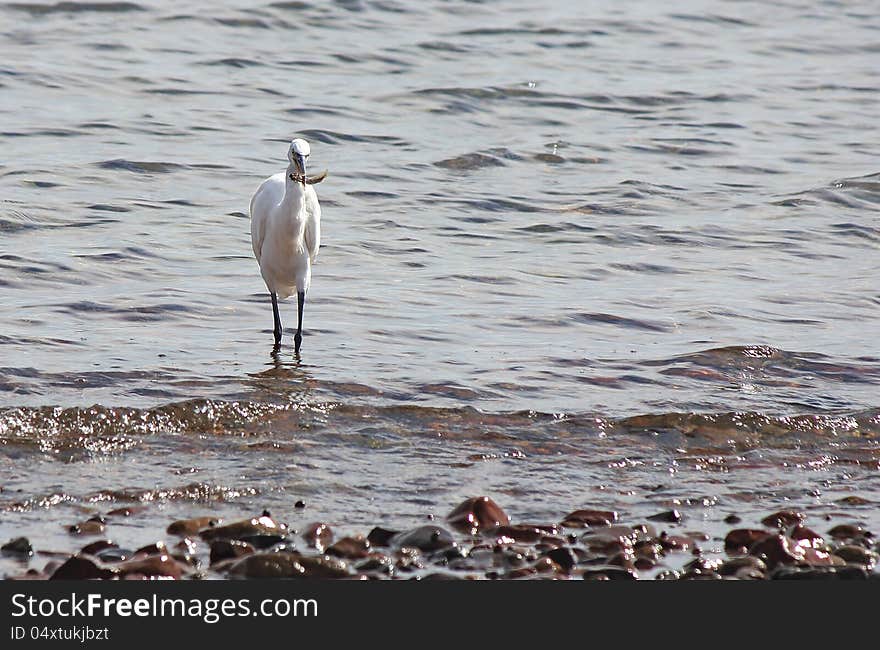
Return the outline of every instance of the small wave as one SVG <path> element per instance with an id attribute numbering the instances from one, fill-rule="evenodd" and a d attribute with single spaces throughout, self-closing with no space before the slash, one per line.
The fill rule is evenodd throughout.
<path id="1" fill-rule="evenodd" d="M 132 161 L 123 159 L 111 159 L 113 160 L 102 161 L 94 164 L 103 169 L 128 171 L 141 174 L 158 173 L 170 173 L 185 168 L 186 166 L 178 163 L 162 162 Z"/>
<path id="2" fill-rule="evenodd" d="M 6 5 L 8 8 L 29 13 L 36 16 L 57 13 L 83 13 L 87 12 L 120 13 L 139 11 L 146 11 L 146 8 L 138 4 L 129 2 L 80 2 L 64 1 L 53 4 L 19 3 L 11 3 Z"/>

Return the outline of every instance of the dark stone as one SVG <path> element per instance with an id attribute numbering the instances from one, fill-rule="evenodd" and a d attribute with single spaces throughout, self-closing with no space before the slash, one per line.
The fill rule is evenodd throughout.
<path id="1" fill-rule="evenodd" d="M 118 545 L 108 540 L 98 540 L 87 545 L 80 549 L 80 552 L 87 555 L 97 556 L 104 550 L 118 547 Z"/>
<path id="2" fill-rule="evenodd" d="M 251 544 L 237 540 L 217 540 L 211 543 L 210 550 L 210 564 L 213 565 L 221 561 L 234 558 L 238 558 L 255 553 L 255 549 Z"/>
<path id="3" fill-rule="evenodd" d="M 167 534 L 178 536 L 193 536 L 198 534 L 201 530 L 218 526 L 223 520 L 213 517 L 206 516 L 184 520 L 178 520 L 169 525 L 167 529 Z"/>
<path id="4" fill-rule="evenodd" d="M 103 521 L 90 519 L 70 526 L 67 529 L 70 535 L 79 536 L 99 535 L 104 533 L 106 527 Z"/>
<path id="5" fill-rule="evenodd" d="M 565 571 L 569 572 L 577 565 L 577 557 L 571 548 L 563 546 L 551 550 L 545 554 Z"/>
<path id="6" fill-rule="evenodd" d="M 735 575 L 739 572 L 745 569 L 762 573 L 766 572 L 767 568 L 766 564 L 760 559 L 756 557 L 748 555 L 729 559 L 723 562 L 717 570 L 720 575 L 725 576 Z"/>
<path id="7" fill-rule="evenodd" d="M 729 532 L 725 538 L 725 549 L 728 551 L 736 551 L 745 552 L 756 542 L 770 535 L 766 530 L 750 529 L 736 529 Z"/>
<path id="8" fill-rule="evenodd" d="M 500 506 L 490 498 L 485 496 L 467 498 L 447 515 L 446 520 L 454 529 L 467 534 L 474 534 L 487 529 L 508 525 L 510 521 L 508 516 Z"/>
<path id="9" fill-rule="evenodd" d="M 115 575 L 113 571 L 100 566 L 94 559 L 82 556 L 72 556 L 52 572 L 50 580 L 70 580 L 108 579 Z"/>
<path id="10" fill-rule="evenodd" d="M 367 540 L 375 547 L 388 547 L 392 538 L 400 532 L 378 527 L 374 527 L 367 536 Z"/>
<path id="11" fill-rule="evenodd" d="M 263 553 L 247 555 L 230 567 L 228 571 L 229 575 L 242 577 L 251 579 L 304 577 L 305 569 L 300 562 L 301 556 L 291 553 L 281 552 L 279 553 Z"/>
<path id="12" fill-rule="evenodd" d="M 825 541 L 823 537 L 811 529 L 801 525 L 794 525 L 789 531 L 788 536 L 797 541 L 801 545 L 807 544 L 815 548 L 820 548 L 825 546 Z"/>
<path id="13" fill-rule="evenodd" d="M 287 541 L 286 537 L 280 535 L 270 534 L 258 534 L 254 535 L 244 535 L 237 540 L 251 545 L 258 550 L 265 550 Z"/>
<path id="14" fill-rule="evenodd" d="M 340 539 L 326 549 L 326 554 L 334 556 L 349 559 L 361 559 L 366 557 L 370 554 L 371 548 L 370 542 L 362 535 L 354 537 L 348 536 Z"/>
<path id="15" fill-rule="evenodd" d="M 869 567 L 873 568 L 877 561 L 877 554 L 860 546 L 854 545 L 844 545 L 834 550 L 834 555 L 844 560 L 845 562 Z"/>
<path id="16" fill-rule="evenodd" d="M 22 557 L 29 557 L 33 555 L 34 551 L 32 545 L 26 537 L 20 537 L 9 540 L 10 541 L 0 547 L 0 551 L 5 555 L 12 555 Z"/>
<path id="17" fill-rule="evenodd" d="M 118 563 L 130 559 L 134 554 L 131 550 L 112 547 L 108 547 L 96 553 L 96 555 L 102 562 L 109 563 Z"/>
<path id="18" fill-rule="evenodd" d="M 648 520 L 653 521 L 672 523 L 680 523 L 682 520 L 682 515 L 678 510 L 672 509 L 647 517 Z"/>
<path id="19" fill-rule="evenodd" d="M 416 548 L 424 552 L 432 552 L 448 548 L 456 544 L 450 532 L 440 527 L 433 525 L 425 525 L 396 535 L 390 541 L 391 546 L 396 548 L 411 547 Z"/>
<path id="20" fill-rule="evenodd" d="M 120 576 L 127 578 L 152 578 L 161 577 L 179 580 L 189 569 L 170 555 L 162 554 L 160 555 L 153 555 L 143 558 L 136 558 L 120 563 L 117 567 Z"/>
<path id="21" fill-rule="evenodd" d="M 865 532 L 863 528 L 856 524 L 842 524 L 837 526 L 836 526 L 829 531 L 829 535 L 835 539 L 844 540 L 857 539 L 865 536 Z"/>
<path id="22" fill-rule="evenodd" d="M 308 525 L 301 537 L 305 540 L 309 547 L 315 548 L 319 551 L 323 551 L 326 547 L 332 543 L 334 536 L 331 528 L 325 523 L 316 522 Z"/>
<path id="23" fill-rule="evenodd" d="M 724 522 L 730 525 L 735 525 L 741 523 L 742 519 L 738 516 L 734 514 L 730 514 L 724 518 Z"/>
<path id="24" fill-rule="evenodd" d="M 770 528 L 788 528 L 797 525 L 802 524 L 805 518 L 804 514 L 796 511 L 788 510 L 781 510 L 765 517 L 761 521 L 762 524 Z"/>
<path id="25" fill-rule="evenodd" d="M 485 531 L 485 535 L 496 539 L 498 543 L 536 544 L 546 537 L 546 533 L 540 529 L 533 527 L 521 525 L 501 525 Z"/>
<path id="26" fill-rule="evenodd" d="M 769 535 L 753 544 L 749 550 L 749 554 L 763 559 L 769 568 L 772 569 L 781 564 L 788 565 L 804 560 L 804 549 L 789 538 L 779 534 Z"/>
<path id="27" fill-rule="evenodd" d="M 135 555 L 149 556 L 169 554 L 169 551 L 166 545 L 163 541 L 159 541 L 152 544 L 147 545 L 140 548 L 135 551 Z"/>
<path id="28" fill-rule="evenodd" d="M 298 500 L 293 506 L 297 509 L 303 509 L 306 507 L 306 503 L 302 500 Z"/>
<path id="29" fill-rule="evenodd" d="M 259 517 L 201 530 L 199 536 L 206 541 L 212 541 L 220 539 L 237 539 L 257 535 L 286 535 L 288 531 L 286 524 L 280 524 L 270 517 L 265 515 Z"/>
<path id="30" fill-rule="evenodd" d="M 582 528 L 590 526 L 607 526 L 618 520 L 618 514 L 614 511 L 610 511 L 587 509 L 580 509 L 572 512 L 566 515 L 562 522 L 562 526 L 570 528 Z"/>
<path id="31" fill-rule="evenodd" d="M 637 580 L 637 573 L 634 569 L 622 568 L 623 567 L 609 566 L 611 567 L 593 568 L 583 571 L 583 580 Z"/>

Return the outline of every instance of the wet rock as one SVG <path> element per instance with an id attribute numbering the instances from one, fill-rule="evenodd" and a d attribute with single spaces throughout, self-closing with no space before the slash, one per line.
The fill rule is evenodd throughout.
<path id="1" fill-rule="evenodd" d="M 672 509 L 647 517 L 648 520 L 653 521 L 672 523 L 680 523 L 682 520 L 682 515 L 678 510 Z"/>
<path id="2" fill-rule="evenodd" d="M 241 536 L 238 540 L 249 544 L 258 550 L 266 550 L 284 543 L 289 540 L 285 537 L 280 535 L 264 534 L 259 534 L 255 535 L 249 535 Z M 288 549 L 293 551 L 293 548 Z"/>
<path id="3" fill-rule="evenodd" d="M 101 566 L 96 560 L 90 557 L 77 555 L 71 557 L 65 562 L 52 571 L 50 580 L 77 580 L 108 579 L 114 576 L 114 572 Z"/>
<path id="4" fill-rule="evenodd" d="M 863 528 L 856 524 L 842 524 L 832 528 L 829 532 L 829 535 L 835 539 L 842 540 L 848 540 L 860 538 L 865 536 L 865 532 Z"/>
<path id="5" fill-rule="evenodd" d="M 329 545 L 333 542 L 334 536 L 332 530 L 326 523 L 315 522 L 308 525 L 301 535 L 302 539 L 304 539 L 309 547 L 314 548 L 321 552 Z"/>
<path id="6" fill-rule="evenodd" d="M 791 510 L 781 510 L 765 517 L 761 521 L 762 524 L 770 528 L 788 528 L 803 523 L 805 516 L 803 513 Z"/>
<path id="7" fill-rule="evenodd" d="M 229 567 L 228 575 L 252 579 L 282 578 L 305 577 L 305 568 L 300 562 L 300 555 L 285 552 L 275 553 L 269 553 L 249 554 Z"/>
<path id="8" fill-rule="evenodd" d="M 287 525 L 278 523 L 272 518 L 264 514 L 262 516 L 201 530 L 199 536 L 206 541 L 212 541 L 222 539 L 232 540 L 259 535 L 287 535 Z"/>
<path id="9" fill-rule="evenodd" d="M 663 532 L 658 539 L 664 551 L 688 551 L 696 548 L 693 541 L 687 537 L 678 535 L 669 535 Z"/>
<path id="10" fill-rule="evenodd" d="M 303 509 L 306 507 L 306 503 L 302 500 L 299 500 L 295 502 L 294 507 L 297 509 Z"/>
<path id="11" fill-rule="evenodd" d="M 395 548 L 410 547 L 418 549 L 424 552 L 433 552 L 448 548 L 456 544 L 450 532 L 436 525 L 426 525 L 395 535 L 390 541 L 390 545 Z"/>
<path id="12" fill-rule="evenodd" d="M 804 549 L 789 538 L 779 534 L 769 535 L 753 544 L 749 550 L 749 554 L 763 559 L 771 570 L 780 564 L 788 565 L 804 560 Z"/>
<path id="13" fill-rule="evenodd" d="M 841 558 L 826 552 L 808 546 L 806 547 L 801 547 L 803 550 L 803 556 L 802 563 L 812 566 L 842 566 L 847 563 Z"/>
<path id="14" fill-rule="evenodd" d="M 96 557 L 105 563 L 118 563 L 130 559 L 134 554 L 133 552 L 127 549 L 118 548 L 114 546 L 115 547 L 108 547 L 96 553 Z"/>
<path id="15" fill-rule="evenodd" d="M 75 536 L 84 536 L 99 535 L 104 533 L 106 527 L 104 522 L 98 519 L 91 519 L 72 525 L 68 527 L 68 533 Z"/>
<path id="16" fill-rule="evenodd" d="M 216 527 L 222 523 L 222 519 L 207 516 L 175 521 L 167 527 L 167 532 L 169 535 L 182 536 L 196 536 L 202 529 Z"/>
<path id="17" fill-rule="evenodd" d="M 371 547 L 370 542 L 362 535 L 354 537 L 349 536 L 342 538 L 326 549 L 327 555 L 349 559 L 361 559 L 367 557 L 371 551 Z"/>
<path id="18" fill-rule="evenodd" d="M 717 572 L 723 576 L 728 576 L 736 574 L 744 569 L 760 573 L 763 577 L 767 569 L 765 562 L 759 558 L 747 555 L 726 560 L 717 568 Z"/>
<path id="19" fill-rule="evenodd" d="M 651 560 L 656 562 L 661 556 L 663 549 L 662 545 L 653 540 L 652 541 L 645 540 L 634 543 L 633 550 L 637 558 L 642 558 Z"/>
<path id="20" fill-rule="evenodd" d="M 198 549 L 196 542 L 188 537 L 185 537 L 177 542 L 174 546 L 174 550 L 188 555 L 195 555 Z"/>
<path id="21" fill-rule="evenodd" d="M 838 567 L 800 567 L 780 566 L 770 574 L 770 578 L 774 580 L 866 580 L 870 578 L 870 573 L 863 567 L 854 566 Z"/>
<path id="22" fill-rule="evenodd" d="M 679 579 L 684 581 L 699 580 L 720 580 L 724 578 L 714 571 L 705 571 L 698 569 L 687 571 L 685 571 L 680 574 Z"/>
<path id="23" fill-rule="evenodd" d="M 495 539 L 497 543 L 502 543 L 535 544 L 541 541 L 547 537 L 546 533 L 540 529 L 533 527 L 522 525 L 505 525 L 498 526 L 486 531 L 485 535 Z"/>
<path id="24" fill-rule="evenodd" d="M 311 578 L 343 578 L 351 576 L 347 562 L 340 559 L 331 557 L 325 555 L 320 557 L 301 557 L 299 561 L 305 570 L 302 577 Z"/>
<path id="25" fill-rule="evenodd" d="M 160 555 L 167 555 L 170 553 L 164 541 L 158 541 L 157 542 L 140 547 L 135 551 L 135 555 L 145 556 Z"/>
<path id="26" fill-rule="evenodd" d="M 178 580 L 190 570 L 174 558 L 166 554 L 154 555 L 143 558 L 136 558 L 120 563 L 117 568 L 120 576 L 126 579 L 167 578 Z"/>
<path id="27" fill-rule="evenodd" d="M 618 520 L 618 516 L 617 512 L 613 511 L 586 509 L 574 511 L 566 515 L 561 524 L 563 527 L 572 528 L 581 528 L 590 527 L 607 526 Z"/>
<path id="28" fill-rule="evenodd" d="M 374 527 L 367 536 L 367 539 L 373 547 L 386 547 L 390 546 L 391 539 L 400 532 L 378 527 Z"/>
<path id="29" fill-rule="evenodd" d="M 635 555 L 632 550 L 628 548 L 629 549 L 624 549 L 608 557 L 607 562 L 608 566 L 617 566 L 627 568 L 634 568 L 635 564 Z"/>
<path id="30" fill-rule="evenodd" d="M 687 571 L 700 571 L 704 573 L 719 573 L 723 564 L 722 560 L 715 558 L 712 559 L 699 557 L 685 564 L 683 568 Z"/>
<path id="31" fill-rule="evenodd" d="M 876 564 L 878 557 L 876 553 L 857 545 L 844 545 L 834 550 L 834 555 L 848 563 L 866 566 L 873 569 Z"/>
<path id="32" fill-rule="evenodd" d="M 255 548 L 250 544 L 237 540 L 217 540 L 211 543 L 210 550 L 210 564 L 213 565 L 225 560 L 238 558 L 255 553 Z"/>
<path id="33" fill-rule="evenodd" d="M 851 495 L 837 500 L 835 503 L 843 505 L 852 506 L 857 506 L 868 505 L 874 502 L 870 500 L 856 495 Z"/>
<path id="34" fill-rule="evenodd" d="M 752 529 L 736 529 L 729 532 L 725 538 L 725 549 L 729 552 L 739 552 L 746 553 L 752 545 L 768 536 L 768 532 L 764 530 Z"/>
<path id="35" fill-rule="evenodd" d="M 739 580 L 766 580 L 768 576 L 764 572 L 752 567 L 741 567 L 731 576 Z"/>
<path id="36" fill-rule="evenodd" d="M 34 552 L 33 548 L 27 537 L 18 537 L 11 540 L 0 547 L 0 551 L 3 555 L 16 556 L 23 558 L 26 558 L 32 556 Z"/>
<path id="37" fill-rule="evenodd" d="M 546 557 L 550 558 L 554 562 L 565 572 L 569 572 L 577 565 L 577 557 L 572 549 L 568 547 L 562 546 L 553 549 L 546 553 Z"/>
<path id="38" fill-rule="evenodd" d="M 531 567 L 539 574 L 559 574 L 568 573 L 563 568 L 549 557 L 541 557 Z"/>
<path id="39" fill-rule="evenodd" d="M 88 544 L 80 549 L 80 553 L 93 556 L 97 556 L 101 552 L 111 548 L 118 548 L 118 545 L 108 540 L 99 540 Z"/>
<path id="40" fill-rule="evenodd" d="M 457 531 L 472 535 L 491 528 L 508 525 L 510 521 L 508 516 L 500 506 L 490 498 L 485 496 L 467 498 L 446 516 L 447 522 Z"/>
<path id="41" fill-rule="evenodd" d="M 788 536 L 797 541 L 800 546 L 810 546 L 814 548 L 821 548 L 825 546 L 825 541 L 823 537 L 811 529 L 801 525 L 795 525 L 789 531 Z"/>
<path id="42" fill-rule="evenodd" d="M 584 570 L 582 576 L 584 580 L 636 580 L 638 575 L 636 570 L 621 567 L 609 566 L 610 567 L 593 568 Z"/>
<path id="43" fill-rule="evenodd" d="M 724 522 L 730 525 L 735 525 L 741 523 L 742 519 L 738 516 L 734 514 L 730 514 L 724 518 Z"/>
<path id="44" fill-rule="evenodd" d="M 393 559 L 385 554 L 373 553 L 366 559 L 355 567 L 358 572 L 371 573 L 376 573 L 389 576 L 393 574 L 394 564 Z"/>

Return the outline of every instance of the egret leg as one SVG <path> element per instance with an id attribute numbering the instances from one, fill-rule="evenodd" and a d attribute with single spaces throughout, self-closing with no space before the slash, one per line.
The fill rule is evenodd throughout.
<path id="1" fill-rule="evenodd" d="M 298 292 L 298 325 L 296 333 L 294 337 L 295 347 L 295 352 L 299 354 L 302 340 L 302 323 L 305 298 L 305 292 Z"/>
<path id="2" fill-rule="evenodd" d="M 280 346 L 282 335 L 282 326 L 278 306 L 276 293 L 270 293 L 273 308 L 274 328 L 273 332 L 274 332 L 275 345 L 276 347 Z"/>

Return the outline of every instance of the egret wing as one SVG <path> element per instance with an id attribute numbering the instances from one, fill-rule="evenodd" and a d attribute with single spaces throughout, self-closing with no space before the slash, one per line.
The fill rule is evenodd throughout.
<path id="1" fill-rule="evenodd" d="M 310 186 L 306 186 L 305 197 L 306 221 L 304 234 L 305 244 L 308 251 L 311 262 L 315 262 L 320 246 L 320 224 L 321 210 L 315 190 Z"/>

